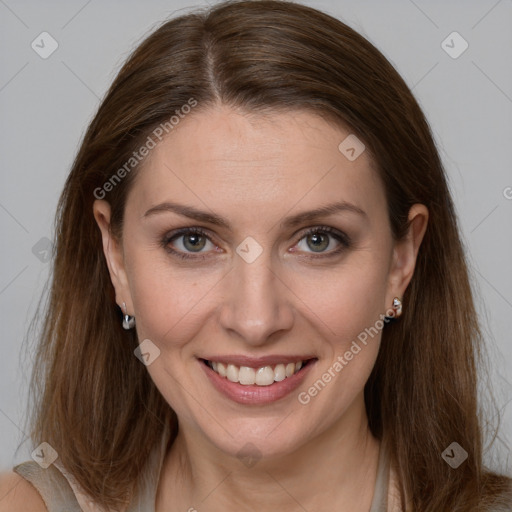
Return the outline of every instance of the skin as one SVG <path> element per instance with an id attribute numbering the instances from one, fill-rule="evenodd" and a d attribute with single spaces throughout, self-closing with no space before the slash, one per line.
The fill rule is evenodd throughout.
<path id="1" fill-rule="evenodd" d="M 0 475 L 0 512 L 47 512 L 47 509 L 41 496 L 31 483 L 14 472 L 7 472 Z"/>
<path id="2" fill-rule="evenodd" d="M 109 229 L 110 208 L 106 199 L 94 202 L 94 215 L 102 234 L 104 251 L 119 306 L 126 302 L 127 313 L 136 316 L 138 340 L 150 339 L 160 350 L 160 355 L 146 368 L 163 396 L 179 417 L 179 435 L 165 458 L 158 489 L 156 512 L 193 509 L 213 511 L 256 510 L 311 510 L 369 510 L 372 501 L 380 445 L 369 431 L 362 392 L 378 355 L 381 331 L 305 406 L 296 399 L 299 392 L 308 390 L 365 329 L 371 327 L 390 308 L 394 297 L 402 297 L 413 275 L 417 254 L 429 217 L 424 205 L 414 205 L 410 211 L 411 228 L 403 241 L 394 242 L 389 225 L 384 188 L 366 151 L 350 162 L 337 148 L 349 133 L 306 111 L 252 116 L 221 105 L 188 115 L 151 153 L 138 174 L 127 200 L 122 241 L 113 238 Z M 318 360 L 299 389 L 275 403 L 257 406 L 237 404 L 217 392 L 201 369 L 197 357 L 228 354 L 258 356 L 273 354 L 314 355 Z M 161 242 L 165 234 L 184 227 L 201 227 L 211 237 L 196 249 L 207 258 L 184 260 L 170 254 Z M 144 216 L 149 209 L 168 200 L 220 215 L 230 223 L 230 229 L 165 211 Z M 284 218 L 342 200 L 359 207 L 366 215 L 343 211 L 286 228 L 281 225 Z M 333 236 L 323 233 L 324 245 L 315 253 L 315 238 L 303 232 L 314 226 L 326 226 L 347 234 L 352 242 L 337 255 L 325 256 L 342 245 Z M 250 235 L 264 251 L 250 264 L 237 255 L 236 247 Z M 236 455 L 250 441 L 262 457 L 253 467 L 246 467 Z M 176 250 L 198 256 L 182 235 L 168 244 Z"/>

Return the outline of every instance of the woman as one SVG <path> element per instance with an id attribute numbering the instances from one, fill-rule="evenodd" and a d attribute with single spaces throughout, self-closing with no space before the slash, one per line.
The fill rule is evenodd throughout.
<path id="1" fill-rule="evenodd" d="M 482 425 L 477 413 L 477 358 L 480 336 L 456 219 L 444 172 L 426 120 L 407 86 L 380 52 L 346 25 L 311 8 L 283 1 L 230 2 L 168 21 L 145 40 L 124 65 L 90 125 L 65 186 L 59 206 L 52 290 L 34 372 L 34 390 L 43 382 L 33 420 L 34 461 L 23 463 L 4 479 L 0 510 L 128 510 L 160 511 L 197 510 L 482 511 L 510 511 L 512 496 L 510 480 L 486 470 L 482 462 Z"/>

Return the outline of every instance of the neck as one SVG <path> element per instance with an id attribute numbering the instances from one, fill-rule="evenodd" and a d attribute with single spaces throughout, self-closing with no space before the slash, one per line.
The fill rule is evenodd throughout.
<path id="1" fill-rule="evenodd" d="M 165 459 L 157 494 L 157 511 L 190 511 L 206 509 L 212 512 L 222 511 L 227 512 L 239 510 L 253 504 L 255 509 L 288 511 L 297 510 L 299 506 L 306 510 L 323 510 L 334 509 L 341 512 L 357 510 L 366 511 L 370 510 L 376 478 L 379 453 L 379 443 L 370 433 L 362 396 L 335 424 L 285 456 L 264 458 L 252 463 L 243 464 L 239 458 L 221 452 L 206 439 L 190 434 L 193 430 L 181 429 Z"/>

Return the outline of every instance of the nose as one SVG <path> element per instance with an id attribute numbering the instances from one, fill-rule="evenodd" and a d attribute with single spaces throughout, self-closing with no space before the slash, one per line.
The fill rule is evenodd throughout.
<path id="1" fill-rule="evenodd" d="M 231 336 L 236 336 L 244 342 L 252 346 L 260 346 L 266 344 L 280 337 L 277 333 L 282 333 L 292 328 L 294 320 L 294 311 L 290 300 L 293 294 L 275 269 L 271 269 L 271 262 L 265 250 L 256 261 L 248 263 L 241 258 L 235 258 L 234 267 L 226 278 L 224 293 L 225 298 L 220 308 L 219 319 L 222 328 Z"/>

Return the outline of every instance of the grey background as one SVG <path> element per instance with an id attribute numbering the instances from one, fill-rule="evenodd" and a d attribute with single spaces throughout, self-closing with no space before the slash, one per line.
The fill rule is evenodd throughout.
<path id="1" fill-rule="evenodd" d="M 52 234 L 52 223 L 57 200 L 81 138 L 102 97 L 125 58 L 137 43 L 165 18 L 207 3 L 172 0 L 132 1 L 67 0 L 47 2 L 0 0 L 0 153 L 1 157 L 0 218 L 2 245 L 0 260 L 0 319 L 2 331 L 0 366 L 0 470 L 29 458 L 32 447 L 27 442 L 16 452 L 17 445 L 24 439 L 23 422 L 32 355 L 22 352 L 22 343 L 50 268 L 44 251 Z M 382 2 L 375 0 L 325 0 L 306 2 L 345 21 L 375 44 L 391 61 L 411 87 L 429 119 L 447 169 L 460 220 L 462 234 L 468 250 L 480 314 L 491 351 L 491 367 L 494 388 L 503 417 L 501 436 L 491 454 L 501 469 L 512 473 L 510 442 L 512 435 L 512 347 L 511 341 L 512 288 L 512 0 L 451 1 L 401 0 Z M 44 61 L 31 47 L 31 42 L 45 30 L 59 43 L 58 49 Z M 470 44 L 467 50 L 455 60 L 445 52 L 440 43 L 455 30 Z M 450 43 L 457 51 L 459 43 Z"/>

